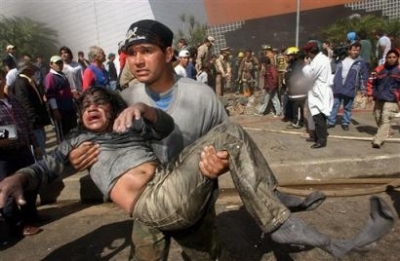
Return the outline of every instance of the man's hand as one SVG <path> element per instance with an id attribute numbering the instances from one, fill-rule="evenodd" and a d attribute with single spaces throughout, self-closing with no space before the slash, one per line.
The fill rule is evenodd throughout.
<path id="1" fill-rule="evenodd" d="M 23 175 L 25 174 L 19 173 L 14 174 L 14 175 L 7 177 L 0 182 L 0 208 L 3 208 L 5 205 L 7 200 L 10 196 L 14 198 L 18 205 L 23 205 L 27 203 L 23 197 L 23 189 L 24 183 L 28 182 L 27 181 L 27 177 Z"/>
<path id="2" fill-rule="evenodd" d="M 74 168 L 79 171 L 85 170 L 91 166 L 98 160 L 97 156 L 98 156 L 100 152 L 99 148 L 100 146 L 99 145 L 92 142 L 86 141 L 85 141 L 76 148 L 71 151 L 69 155 L 69 160 Z"/>
<path id="3" fill-rule="evenodd" d="M 147 105 L 143 103 L 137 103 L 127 108 L 122 112 L 119 115 L 115 121 L 113 127 L 114 131 L 119 132 L 126 132 L 132 125 L 134 120 L 138 120 L 142 117 L 151 122 L 154 123 L 157 121 L 157 114 L 154 108 Z"/>
<path id="4" fill-rule="evenodd" d="M 219 151 L 217 152 L 213 146 L 205 146 L 201 154 L 201 160 L 199 164 L 200 171 L 201 171 L 203 175 L 207 177 L 207 178 L 214 179 L 226 172 L 229 168 L 229 155 L 227 151 Z"/>

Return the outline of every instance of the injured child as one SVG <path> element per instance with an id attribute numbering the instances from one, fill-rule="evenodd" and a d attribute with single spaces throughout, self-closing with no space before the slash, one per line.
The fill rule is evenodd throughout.
<path id="1" fill-rule="evenodd" d="M 323 234 L 293 215 L 291 210 L 310 210 L 319 205 L 325 198 L 322 193 L 315 192 L 305 199 L 280 193 L 276 189 L 277 181 L 267 162 L 254 142 L 242 127 L 229 121 L 222 123 L 191 145 L 183 150 L 176 160 L 165 165 L 160 164 L 152 149 L 152 141 L 163 139 L 174 129 L 173 119 L 164 111 L 140 103 L 133 106 L 138 110 L 133 125 L 127 133 L 112 133 L 113 121 L 126 106 L 118 95 L 101 88 L 91 88 L 84 93 L 81 101 L 80 128 L 75 136 L 61 143 L 55 150 L 33 165 L 22 169 L 0 182 L 0 206 L 4 205 L 5 198 L 12 196 L 17 200 L 23 188 L 28 189 L 42 188 L 56 179 L 76 172 L 68 161 L 68 153 L 81 143 L 88 140 L 97 142 L 100 146 L 98 160 L 89 170 L 91 177 L 101 192 L 134 218 L 147 225 L 166 231 L 170 231 L 190 227 L 200 219 L 211 197 L 216 180 L 205 177 L 199 169 L 200 154 L 204 146 L 212 145 L 218 150 L 226 150 L 229 154 L 229 170 L 236 189 L 246 209 L 265 233 L 269 233 L 276 243 L 303 245 L 321 248 L 335 257 L 342 257 L 352 250 L 359 249 L 369 249 L 374 242 L 391 230 L 395 221 L 395 215 L 391 209 L 381 198 L 374 196 L 370 199 L 371 208 L 369 218 L 359 234 L 349 239 L 333 239 Z"/>

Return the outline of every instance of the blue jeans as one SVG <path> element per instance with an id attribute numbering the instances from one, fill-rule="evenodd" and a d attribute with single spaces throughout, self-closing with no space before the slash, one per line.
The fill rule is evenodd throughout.
<path id="1" fill-rule="evenodd" d="M 351 120 L 352 105 L 355 98 L 346 96 L 339 94 L 335 94 L 334 97 L 334 102 L 332 110 L 329 117 L 328 118 L 328 124 L 331 125 L 335 125 L 336 123 L 336 117 L 341 103 L 343 100 L 343 105 L 344 111 L 341 123 L 341 125 L 349 125 Z"/>
<path id="2" fill-rule="evenodd" d="M 265 93 L 264 102 L 259 111 L 260 114 L 264 114 L 270 100 L 271 98 L 276 115 L 280 115 L 281 113 L 281 108 L 279 99 L 278 94 L 276 91 L 272 91 L 269 93 L 267 92 Z"/>
<path id="3" fill-rule="evenodd" d="M 46 148 L 46 135 L 44 127 L 36 129 L 33 132 L 38 144 L 40 149 L 41 155 L 37 160 L 40 160 L 46 153 L 45 146 Z"/>
<path id="4" fill-rule="evenodd" d="M 113 91 L 115 91 L 117 88 L 117 81 L 110 81 L 109 83 L 108 90 Z"/>

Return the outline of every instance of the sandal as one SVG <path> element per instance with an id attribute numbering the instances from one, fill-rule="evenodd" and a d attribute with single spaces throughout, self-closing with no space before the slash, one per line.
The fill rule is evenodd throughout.
<path id="1" fill-rule="evenodd" d="M 25 236 L 32 236 L 37 234 L 41 232 L 42 230 L 41 228 L 33 226 L 26 226 L 23 228 L 22 235 Z"/>

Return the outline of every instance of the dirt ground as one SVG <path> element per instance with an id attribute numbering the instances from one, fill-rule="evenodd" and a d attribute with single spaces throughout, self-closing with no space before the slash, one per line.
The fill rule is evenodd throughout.
<path id="1" fill-rule="evenodd" d="M 220 235 L 235 260 L 248 261 L 255 260 L 337 260 L 320 249 L 308 249 L 278 245 L 270 240 L 268 236 L 263 236 L 261 232 L 248 214 L 242 209 L 226 211 L 219 214 L 218 219 L 218 226 L 221 232 Z M 357 234 L 360 228 L 367 220 L 369 213 L 369 196 L 357 196 L 359 197 L 336 198 L 328 198 L 318 209 L 308 212 L 304 212 L 293 214 L 302 218 L 319 230 L 335 238 L 351 238 Z M 394 229 L 388 234 L 379 240 L 375 248 L 368 252 L 353 252 L 341 260 L 349 261 L 360 260 L 366 261 L 387 260 L 399 260 L 400 250 L 398 244 L 400 237 L 399 229 L 400 225 L 396 222 Z M 391 206 L 398 216 L 400 212 L 400 192 L 395 191 L 388 194 L 378 194 Z"/>
<path id="2" fill-rule="evenodd" d="M 43 226 L 43 232 L 36 236 L 26 238 L 14 243 L 11 247 L 4 249 L 0 252 L 0 261 L 47 260 L 128 260 L 131 250 L 130 235 L 132 227 L 132 221 L 115 206 L 111 203 L 95 205 L 87 205 L 76 202 L 68 202 L 63 205 L 52 205 L 41 208 L 41 215 L 49 219 Z M 295 260 L 336 260 L 320 249 L 307 249 L 278 245 L 272 242 L 267 235 L 263 235 L 261 231 L 247 213 L 241 206 L 240 198 L 231 193 L 223 193 L 216 205 L 218 227 L 220 238 L 232 255 L 232 260 L 238 261 Z M 337 238 L 352 238 L 368 218 L 369 210 L 369 195 L 349 198 L 328 198 L 317 210 L 294 214 L 304 219 L 322 232 Z M 396 223 L 394 230 L 379 240 L 374 250 L 363 253 L 351 253 L 342 260 L 346 261 L 363 260 L 367 261 L 386 260 L 398 260 L 400 255 L 398 244 L 400 237 L 400 225 Z M 393 208 L 395 212 L 400 213 L 400 192 L 394 192 L 390 195 L 380 194 Z M 168 261 L 181 261 L 181 251 L 178 245 L 173 241 Z"/>

